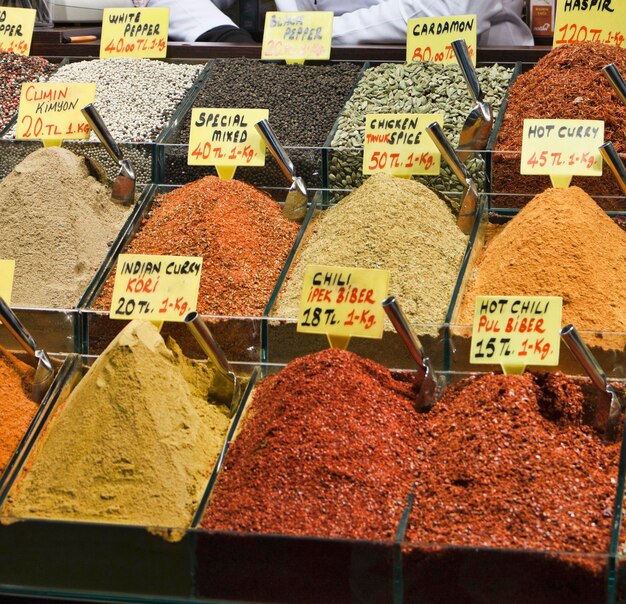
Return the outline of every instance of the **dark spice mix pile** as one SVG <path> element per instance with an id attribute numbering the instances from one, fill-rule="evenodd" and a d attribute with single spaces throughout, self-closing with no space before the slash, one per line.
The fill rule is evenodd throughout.
<path id="1" fill-rule="evenodd" d="M 339 63 L 332 65 L 286 65 L 243 59 L 216 60 L 207 83 L 194 102 L 194 107 L 235 107 L 269 109 L 269 122 L 280 141 L 284 146 L 322 147 L 355 84 L 361 65 L 349 63 Z M 290 153 L 298 172 L 309 186 L 320 183 L 321 156 L 319 151 L 298 150 Z M 266 163 L 274 169 L 238 169 L 238 176 L 257 185 L 284 186 L 288 183 L 268 153 Z M 169 170 L 171 182 L 182 182 L 199 176 L 198 169 L 186 165 L 186 156 L 174 157 Z M 186 144 L 189 138 L 190 112 L 185 118 L 176 142 Z"/>
<path id="2" fill-rule="evenodd" d="M 211 529 L 368 539 L 393 539 L 414 478 L 423 444 L 418 414 L 413 407 L 414 394 L 411 382 L 398 380 L 384 367 L 349 352 L 332 349 L 294 360 L 279 374 L 268 377 L 258 387 L 240 433 L 230 449 L 202 525 Z"/>
<path id="3" fill-rule="evenodd" d="M 605 141 L 612 141 L 618 153 L 626 153 L 626 107 L 619 98 L 601 69 L 609 63 L 614 63 L 622 74 L 626 73 L 626 49 L 594 42 L 587 42 L 560 46 L 541 59 L 534 68 L 519 77 L 510 89 L 506 111 L 497 139 L 496 151 L 521 151 L 523 124 L 524 119 L 578 119 L 601 120 L 605 121 Z M 519 154 L 495 155 L 493 169 L 494 192 L 511 193 L 538 192 L 550 187 L 549 176 L 524 176 L 519 173 Z M 591 195 L 622 195 L 619 186 L 606 165 L 602 177 L 574 177 L 572 184 L 580 186 Z M 508 206 L 520 206 L 520 199 L 511 198 L 498 199 L 499 205 Z M 611 210 L 623 210 L 623 208 L 604 200 L 600 205 Z"/>
<path id="4" fill-rule="evenodd" d="M 4 129 L 17 112 L 18 108 L 21 89 L 21 84 L 25 82 L 44 80 L 56 69 L 55 65 L 40 57 L 23 56 L 10 52 L 0 52 L 0 131 Z"/>

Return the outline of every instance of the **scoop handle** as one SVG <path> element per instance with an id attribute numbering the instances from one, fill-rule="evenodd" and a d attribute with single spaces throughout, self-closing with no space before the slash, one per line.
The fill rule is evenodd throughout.
<path id="1" fill-rule="evenodd" d="M 263 119 L 254 125 L 256 129 L 285 175 L 290 181 L 294 180 L 296 176 L 294 164 L 289 157 L 286 151 L 279 141 L 272 129 L 267 119 Z"/>
<path id="2" fill-rule="evenodd" d="M 29 353 L 31 356 L 35 356 L 37 346 L 35 340 L 23 325 L 2 297 L 0 297 L 0 319 L 7 329 L 25 351 Z"/>
<path id="3" fill-rule="evenodd" d="M 225 354 L 215 339 L 212 333 L 196 311 L 192 311 L 184 317 L 184 322 L 198 343 L 213 363 L 224 376 L 228 376 L 233 373 L 231 369 Z"/>
<path id="4" fill-rule="evenodd" d="M 582 339 L 573 324 L 569 324 L 560 329 L 560 335 L 570 350 L 597 388 L 603 392 L 607 392 L 607 379 L 606 375 L 596 359 Z"/>
<path id="5" fill-rule="evenodd" d="M 475 101 L 479 103 L 483 101 L 483 94 L 476 71 L 470 57 L 469 51 L 465 39 L 459 39 L 451 43 L 454 53 L 470 92 Z"/>
<path id="6" fill-rule="evenodd" d="M 626 195 L 626 168 L 619 155 L 615 149 L 611 141 L 609 141 L 600 146 L 600 151 L 604 160 L 608 165 L 615 177 L 623 193 Z"/>
<path id="7" fill-rule="evenodd" d="M 407 319 L 394 296 L 388 296 L 382 303 L 383 308 L 398 334 L 411 355 L 421 369 L 426 371 L 425 361 L 426 355 L 420 341 L 411 328 L 408 319 Z"/>
<path id="8" fill-rule="evenodd" d="M 469 174 L 466 168 L 459 158 L 446 136 L 438 122 L 434 122 L 425 127 L 427 132 L 442 155 L 461 183 L 468 188 L 469 185 Z"/>
<path id="9" fill-rule="evenodd" d="M 617 68 L 614 64 L 609 64 L 602 69 L 620 98 L 621 98 L 622 102 L 626 104 L 626 83 Z"/>
<path id="10" fill-rule="evenodd" d="M 98 111 L 92 103 L 91 103 L 81 109 L 81 111 L 92 129 L 96 134 L 111 157 L 118 162 L 123 160 L 122 152 L 108 129 Z"/>

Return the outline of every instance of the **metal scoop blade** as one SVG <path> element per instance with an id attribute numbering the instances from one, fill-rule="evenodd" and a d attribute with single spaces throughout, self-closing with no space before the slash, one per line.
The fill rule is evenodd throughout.
<path id="1" fill-rule="evenodd" d="M 283 209 L 284 216 L 290 220 L 301 222 L 304 218 L 307 212 L 308 193 L 305 183 L 301 177 L 296 176 L 295 166 L 284 148 L 278 140 L 270 125 L 268 120 L 264 119 L 255 124 L 256 129 L 285 175 L 292 183 L 286 198 Z"/>
<path id="2" fill-rule="evenodd" d="M 81 110 L 91 128 L 96 134 L 111 157 L 118 162 L 119 168 L 118 174 L 113 182 L 111 196 L 113 200 L 123 205 L 133 205 L 135 198 L 136 176 L 132 165 L 129 160 L 125 160 L 119 147 L 113 138 L 97 110 L 93 104 L 89 104 Z"/>
<path id="3" fill-rule="evenodd" d="M 606 76 L 609 80 L 614 89 L 620 98 L 621 98 L 622 102 L 626 104 L 626 83 L 617 68 L 614 64 L 609 64 L 602 69 Z"/>
<path id="4" fill-rule="evenodd" d="M 31 397 L 35 402 L 40 403 L 44 398 L 54 379 L 54 368 L 52 362 L 44 350 L 38 348 L 34 339 L 19 320 L 15 314 L 2 297 L 0 297 L 0 319 L 10 333 L 25 351 L 37 359 L 37 365 L 33 382 Z"/>
<path id="5" fill-rule="evenodd" d="M 573 325 L 570 324 L 563 327 L 560 331 L 560 335 L 574 356 L 588 375 L 602 397 L 608 405 L 609 412 L 605 432 L 606 441 L 616 441 L 618 425 L 621 413 L 624 404 L 620 399 L 615 389 L 609 384 L 605 373 L 589 349 L 586 345 Z"/>
<path id="6" fill-rule="evenodd" d="M 615 177 L 623 193 L 626 195 L 626 168 L 619 155 L 615 149 L 612 142 L 608 141 L 599 147 L 601 153 L 604 160 L 608 165 Z"/>
<path id="7" fill-rule="evenodd" d="M 464 186 L 463 196 L 457 220 L 457 224 L 463 233 L 467 235 L 470 234 L 478 211 L 479 201 L 478 192 L 474 182 L 444 133 L 439 123 L 434 122 L 426 127 L 426 130 L 444 158 L 459 180 Z"/>
<path id="8" fill-rule="evenodd" d="M 476 72 L 472 63 L 466 43 L 464 39 L 452 41 L 452 47 L 471 95 L 476 103 L 467 117 L 460 133 L 458 149 L 458 157 L 463 162 L 471 155 L 471 151 L 486 149 L 493 127 L 493 112 L 490 104 L 484 101 L 483 93 Z"/>
<path id="9" fill-rule="evenodd" d="M 192 311 L 184 317 L 184 322 L 202 349 L 216 367 L 218 380 L 213 385 L 215 389 L 213 393 L 218 401 L 228 407 L 232 418 L 236 410 L 241 394 L 241 384 L 236 374 L 232 371 L 224 353 L 207 326 L 196 311 Z"/>
<path id="10" fill-rule="evenodd" d="M 420 371 L 421 385 L 417 403 L 415 406 L 417 411 L 427 411 L 436 403 L 437 397 L 437 388 L 436 377 L 429 360 L 417 336 L 412 330 L 408 321 L 395 297 L 390 295 L 381 303 L 387 315 L 412 357 L 416 362 Z"/>

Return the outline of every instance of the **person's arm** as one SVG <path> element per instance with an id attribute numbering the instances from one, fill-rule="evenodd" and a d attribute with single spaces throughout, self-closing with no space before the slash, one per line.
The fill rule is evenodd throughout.
<path id="1" fill-rule="evenodd" d="M 169 36 L 174 40 L 190 42 L 199 41 L 231 41 L 240 42 L 253 41 L 248 33 L 241 29 L 210 0 L 150 0 L 148 7 L 170 7 Z M 223 7 L 227 7 L 234 0 L 215 0 Z"/>
<path id="2" fill-rule="evenodd" d="M 333 42 L 339 44 L 384 43 L 400 43 L 406 39 L 408 19 L 420 17 L 433 17 L 449 15 L 478 14 L 477 29 L 479 36 L 489 30 L 491 26 L 497 24 L 501 28 L 503 23 L 512 23 L 507 29 L 508 40 L 504 43 L 509 45 L 532 44 L 532 37 L 528 29 L 519 17 L 512 15 L 510 10 L 505 8 L 502 1 L 486 0 L 384 0 L 375 5 L 363 8 L 335 17 L 333 27 Z"/>
<path id="3" fill-rule="evenodd" d="M 385 0 L 360 0 L 356 1 L 336 0 L 276 0 L 277 10 L 284 11 L 331 11 L 338 15 L 357 9 L 366 8 L 383 2 Z"/>

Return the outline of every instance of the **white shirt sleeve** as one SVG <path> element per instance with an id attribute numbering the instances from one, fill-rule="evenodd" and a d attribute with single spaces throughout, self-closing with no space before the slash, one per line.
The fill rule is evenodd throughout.
<path id="1" fill-rule="evenodd" d="M 148 7 L 170 7 L 169 36 L 174 40 L 192 42 L 205 32 L 222 25 L 229 25 L 237 27 L 235 23 L 219 9 L 216 4 L 226 9 L 235 0 L 215 0 L 215 3 L 210 0 L 150 0 Z"/>

